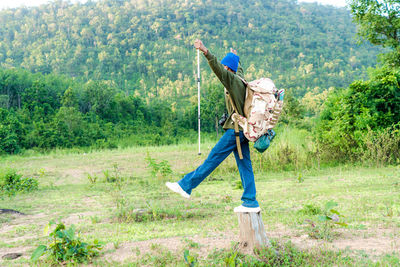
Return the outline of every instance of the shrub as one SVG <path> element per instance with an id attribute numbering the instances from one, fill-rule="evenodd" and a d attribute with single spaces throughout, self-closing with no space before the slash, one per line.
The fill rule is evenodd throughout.
<path id="1" fill-rule="evenodd" d="M 302 211 L 302 212 L 319 216 L 317 221 L 309 220 L 305 221 L 309 224 L 306 228 L 308 235 L 313 238 L 318 239 L 323 239 L 331 242 L 335 234 L 333 230 L 335 226 L 347 227 L 347 224 L 341 220 L 342 215 L 334 208 L 338 205 L 336 202 L 330 201 L 325 204 L 324 210 L 320 210 L 319 208 L 312 205 L 306 205 Z"/>
<path id="2" fill-rule="evenodd" d="M 348 89 L 332 92 L 326 102 L 316 127 L 316 137 L 326 159 L 332 159 L 343 161 L 349 159 L 354 161 L 359 160 L 360 156 L 371 157 L 375 157 L 383 151 L 383 154 L 392 153 L 389 148 L 385 148 L 386 152 L 379 148 L 379 153 L 374 152 L 381 141 L 384 142 L 388 141 L 389 135 L 384 130 L 392 127 L 400 121 L 400 95 L 399 91 L 400 69 L 384 67 L 376 69 L 372 72 L 368 81 L 356 81 L 352 83 Z M 395 155 L 389 155 L 392 159 Z M 364 137 L 369 134 L 369 138 Z"/>
<path id="3" fill-rule="evenodd" d="M 166 160 L 162 160 L 158 162 L 154 159 L 151 157 L 149 153 L 147 153 L 147 155 L 145 159 L 148 165 L 147 167 L 150 169 L 150 172 L 152 176 L 156 176 L 159 174 L 163 177 L 165 177 L 173 173 L 172 172 L 172 171 L 170 163 Z"/>
<path id="4" fill-rule="evenodd" d="M 400 163 L 398 161 L 400 158 L 400 123 L 395 126 L 391 127 L 378 131 L 372 131 L 370 128 L 364 139 L 364 145 L 361 152 L 363 160 L 367 162 L 375 163 L 377 167 L 386 164 Z"/>
<path id="5" fill-rule="evenodd" d="M 0 189 L 3 193 L 4 192 L 10 196 L 14 195 L 18 192 L 28 192 L 33 191 L 38 189 L 38 182 L 36 179 L 32 178 L 22 178 L 22 175 L 18 174 L 15 170 L 9 169 L 11 170 L 7 170 L 4 174 L 0 175 Z"/>
<path id="6" fill-rule="evenodd" d="M 43 245 L 38 246 L 36 250 L 32 253 L 31 259 L 35 261 L 45 254 L 47 254 L 49 259 L 55 261 L 59 263 L 63 263 L 70 262 L 77 263 L 90 262 L 92 258 L 98 255 L 100 250 L 102 249 L 102 245 L 96 240 L 91 244 L 83 242 L 75 235 L 75 228 L 73 224 L 68 230 L 63 223 L 59 223 L 54 230 L 49 235 L 51 243 L 47 246 Z M 46 228 L 45 233 L 54 223 L 54 222 L 50 222 Z"/>

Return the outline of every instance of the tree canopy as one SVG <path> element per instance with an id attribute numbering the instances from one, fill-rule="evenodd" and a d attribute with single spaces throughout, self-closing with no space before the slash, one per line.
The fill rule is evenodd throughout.
<path id="1" fill-rule="evenodd" d="M 388 54 L 384 61 L 400 66 L 400 1 L 396 0 L 383 0 L 379 1 L 373 0 L 353 0 L 350 2 L 351 12 L 352 12 L 354 21 L 359 25 L 358 34 L 359 36 L 375 45 L 378 45 L 392 49 L 392 52 Z"/>
<path id="2" fill-rule="evenodd" d="M 146 98 L 156 97 L 167 98 L 173 96 L 187 103 L 187 98 L 195 93 L 194 75 L 195 67 L 195 52 L 192 45 L 195 38 L 201 38 L 220 59 L 232 46 L 238 50 L 249 80 L 264 76 L 272 78 L 280 88 L 294 88 L 295 96 L 302 96 L 308 91 L 318 87 L 322 90 L 332 87 L 345 87 L 353 80 L 363 74 L 368 66 L 373 66 L 378 49 L 366 44 L 359 46 L 352 40 L 356 31 L 348 9 L 314 4 L 299 4 L 294 0 L 251 0 L 247 1 L 233 0 L 228 1 L 216 0 L 129 0 L 122 1 L 110 0 L 90 1 L 83 4 L 58 0 L 38 7 L 11 9 L 0 11 L 0 67 L 21 67 L 34 72 L 63 74 L 83 81 L 94 80 L 112 80 L 124 91 L 131 93 L 136 92 Z M 204 77 L 210 74 L 208 67 L 203 63 Z"/>

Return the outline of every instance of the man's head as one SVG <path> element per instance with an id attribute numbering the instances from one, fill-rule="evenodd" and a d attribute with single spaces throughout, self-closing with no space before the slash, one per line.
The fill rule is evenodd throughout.
<path id="1" fill-rule="evenodd" d="M 222 59 L 221 64 L 222 64 L 226 67 L 224 68 L 227 69 L 235 73 L 236 73 L 238 66 L 239 60 L 239 56 L 235 55 L 234 53 L 230 52 Z"/>

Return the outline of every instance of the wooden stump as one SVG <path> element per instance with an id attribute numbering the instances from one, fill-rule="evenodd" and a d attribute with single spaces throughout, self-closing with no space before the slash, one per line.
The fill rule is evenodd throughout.
<path id="1" fill-rule="evenodd" d="M 269 247 L 271 246 L 270 242 L 265 232 L 264 225 L 261 218 L 261 212 L 256 213 L 252 212 L 248 213 L 240 212 L 239 211 L 238 216 L 240 231 L 240 245 L 241 249 L 246 249 L 253 250 L 254 248 Z"/>

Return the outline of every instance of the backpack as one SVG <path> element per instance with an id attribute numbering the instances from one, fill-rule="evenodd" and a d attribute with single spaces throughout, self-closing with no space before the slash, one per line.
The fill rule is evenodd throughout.
<path id="1" fill-rule="evenodd" d="M 272 80 L 268 78 L 262 78 L 248 83 L 245 80 L 238 76 L 246 86 L 246 94 L 244 106 L 244 116 L 241 116 L 234 105 L 232 100 L 229 95 L 231 103 L 235 110 L 234 114 L 231 116 L 234 122 L 242 127 L 245 137 L 250 141 L 255 142 L 260 139 L 260 137 L 271 134 L 271 129 L 275 127 L 283 107 L 284 89 L 278 90 Z M 274 134 L 270 140 L 276 135 Z M 240 150 L 239 145 L 237 150 Z"/>

